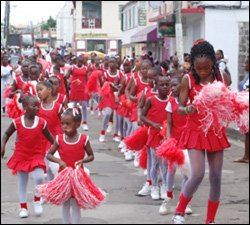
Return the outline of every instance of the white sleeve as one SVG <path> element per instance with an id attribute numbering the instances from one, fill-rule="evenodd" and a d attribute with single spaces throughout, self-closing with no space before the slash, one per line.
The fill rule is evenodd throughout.
<path id="1" fill-rule="evenodd" d="M 59 145 L 58 139 L 58 135 L 57 134 L 55 139 L 57 144 Z"/>
<path id="2" fill-rule="evenodd" d="M 45 119 L 45 123 L 43 129 L 44 130 L 47 124 L 47 121 Z"/>
<path id="3" fill-rule="evenodd" d="M 89 136 L 87 136 L 84 147 L 86 147 L 87 144 L 89 140 Z"/>
<path id="4" fill-rule="evenodd" d="M 168 112 L 173 113 L 172 106 L 170 102 L 169 101 L 165 110 Z"/>
<path id="5" fill-rule="evenodd" d="M 14 119 L 13 118 L 13 123 L 16 129 L 17 129 L 16 124 Z"/>

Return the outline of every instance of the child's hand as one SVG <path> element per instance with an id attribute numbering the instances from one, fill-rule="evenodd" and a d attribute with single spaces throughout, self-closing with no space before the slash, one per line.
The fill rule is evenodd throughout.
<path id="1" fill-rule="evenodd" d="M 82 164 L 82 160 L 80 160 L 75 163 L 75 168 L 79 167 L 77 166 L 81 167 L 83 163 Z"/>
<path id="2" fill-rule="evenodd" d="M 139 119 L 137 122 L 138 126 L 144 126 L 144 122 L 143 122 Z"/>
<path id="3" fill-rule="evenodd" d="M 118 105 L 120 105 L 120 101 L 118 97 L 116 95 L 115 99 L 115 103 Z"/>
<path id="4" fill-rule="evenodd" d="M 158 124 L 154 123 L 153 126 L 155 129 L 160 130 L 162 129 L 162 124 Z"/>
<path id="5" fill-rule="evenodd" d="M 5 149 L 3 148 L 1 148 L 1 158 L 3 158 L 5 154 Z"/>
<path id="6" fill-rule="evenodd" d="M 59 164 L 60 168 L 65 169 L 67 166 L 67 164 L 62 160 L 60 160 Z"/>
<path id="7" fill-rule="evenodd" d="M 187 110 L 188 114 L 192 114 L 197 113 L 197 109 L 196 109 L 194 104 L 191 104 L 191 105 L 187 107 Z"/>

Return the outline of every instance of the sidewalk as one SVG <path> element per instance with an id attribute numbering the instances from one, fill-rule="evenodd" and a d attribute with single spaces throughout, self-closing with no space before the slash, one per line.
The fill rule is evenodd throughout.
<path id="1" fill-rule="evenodd" d="M 229 137 L 233 139 L 243 141 L 244 143 L 245 139 L 245 135 L 241 133 L 237 130 L 236 129 L 236 124 L 234 123 L 230 123 L 229 126 L 226 131 L 228 136 Z"/>

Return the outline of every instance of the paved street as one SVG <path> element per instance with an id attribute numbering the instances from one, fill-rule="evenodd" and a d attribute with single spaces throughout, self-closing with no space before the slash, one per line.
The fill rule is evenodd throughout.
<path id="1" fill-rule="evenodd" d="M 90 141 L 95 154 L 95 160 L 85 166 L 91 171 L 91 179 L 101 188 L 108 193 L 106 202 L 101 206 L 95 210 L 82 211 L 81 223 L 86 224 L 141 224 L 145 223 L 150 224 L 170 224 L 172 216 L 180 194 L 181 180 L 180 172 L 177 172 L 175 183 L 175 204 L 171 209 L 171 214 L 164 216 L 159 215 L 158 211 L 162 201 L 154 201 L 147 197 L 138 197 L 136 194 L 145 182 L 146 178 L 142 169 L 135 168 L 132 162 L 125 162 L 123 155 L 117 148 L 117 144 L 113 142 L 111 134 L 106 137 L 109 142 L 102 144 L 98 142 L 101 120 L 89 116 L 89 125 L 90 131 L 86 133 L 90 136 Z M 239 164 L 233 163 L 233 160 L 243 155 L 243 142 L 229 139 L 233 147 L 226 150 L 224 156 L 221 203 L 216 218 L 216 223 L 221 224 L 249 224 L 249 164 Z M 6 167 L 7 161 L 13 153 L 15 134 L 10 139 L 7 146 L 5 158 L 1 163 L 1 223 L 6 224 L 58 224 L 62 223 L 61 214 L 61 207 L 54 206 L 47 204 L 43 205 L 44 211 L 42 217 L 35 217 L 32 203 L 34 190 L 34 182 L 31 175 L 30 176 L 28 187 L 28 199 L 29 217 L 25 219 L 19 219 L 19 205 L 17 189 L 17 177 L 13 177 L 10 170 Z M 205 224 L 206 210 L 209 188 L 208 175 L 208 170 L 206 170 L 206 175 L 191 203 L 193 214 L 186 218 L 186 224 Z M 11 120 L 6 117 L 2 117 L 1 126 L 1 136 L 10 124 Z M 82 127 L 78 130 L 82 133 Z"/>

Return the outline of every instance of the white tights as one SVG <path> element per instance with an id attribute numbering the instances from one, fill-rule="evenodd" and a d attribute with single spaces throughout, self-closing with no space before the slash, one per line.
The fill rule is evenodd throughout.
<path id="1" fill-rule="evenodd" d="M 76 202 L 74 198 L 69 198 L 62 206 L 62 215 L 63 223 L 66 224 L 70 224 L 70 223 L 74 224 L 78 224 L 80 223 L 81 213 L 80 209 Z M 72 206 L 72 221 L 71 223 L 71 218 L 70 209 Z"/>

